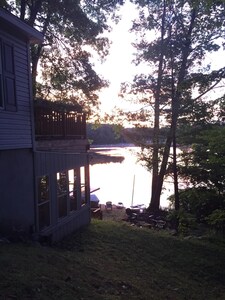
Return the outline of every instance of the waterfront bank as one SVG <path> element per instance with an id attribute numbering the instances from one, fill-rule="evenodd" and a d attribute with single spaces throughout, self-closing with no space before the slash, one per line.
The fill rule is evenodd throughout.
<path id="1" fill-rule="evenodd" d="M 115 144 L 112 148 L 108 146 L 95 148 L 90 150 L 90 180 L 91 190 L 99 189 L 96 194 L 102 204 L 104 204 L 108 201 L 111 201 L 114 205 L 121 201 L 127 208 L 131 205 L 142 204 L 149 205 L 151 196 L 151 173 L 137 161 L 137 155 L 138 147 L 116 147 Z M 161 198 L 161 205 L 163 208 L 168 207 L 169 203 L 166 198 L 173 192 L 171 183 L 167 182 Z M 91 161 L 95 161 L 96 163 L 91 164 Z"/>

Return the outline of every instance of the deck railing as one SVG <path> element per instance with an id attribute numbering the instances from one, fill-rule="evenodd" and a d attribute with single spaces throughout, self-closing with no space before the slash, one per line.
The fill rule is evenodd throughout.
<path id="1" fill-rule="evenodd" d="M 35 107 L 35 133 L 36 139 L 86 139 L 86 118 L 85 114 L 81 112 L 77 112 L 59 111 L 51 109 L 44 107 Z"/>

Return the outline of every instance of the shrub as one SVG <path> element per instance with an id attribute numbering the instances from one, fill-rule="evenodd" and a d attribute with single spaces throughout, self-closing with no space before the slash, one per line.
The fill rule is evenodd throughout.
<path id="1" fill-rule="evenodd" d="M 197 223 L 196 224 L 196 219 L 194 215 L 190 213 L 188 213 L 182 209 L 178 210 L 180 211 L 172 211 L 168 214 L 167 219 L 173 229 L 177 229 L 180 234 L 185 235 L 189 235 L 192 230 L 196 229 Z"/>
<path id="2" fill-rule="evenodd" d="M 186 212 L 191 214 L 195 216 L 196 220 L 199 222 L 205 222 L 205 218 L 211 214 L 214 210 L 223 208 L 224 204 L 223 195 L 218 194 L 215 190 L 210 190 L 204 187 L 201 187 L 197 188 L 190 188 L 180 191 L 179 195 L 180 199 L 180 207 Z M 169 200 L 173 203 L 174 199 L 174 195 L 170 196 Z"/>
<path id="3" fill-rule="evenodd" d="M 214 229 L 218 232 L 222 232 L 222 234 L 225 234 L 225 210 L 223 209 L 215 209 L 206 219 L 207 223 Z"/>

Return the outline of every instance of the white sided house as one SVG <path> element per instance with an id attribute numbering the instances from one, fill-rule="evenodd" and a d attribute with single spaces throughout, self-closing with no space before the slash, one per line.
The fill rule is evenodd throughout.
<path id="1" fill-rule="evenodd" d="M 72 232 L 90 223 L 90 202 L 88 148 L 88 143 L 86 137 L 86 124 L 85 115 L 79 106 L 71 106 L 49 101 L 33 101 L 32 96 L 30 68 L 30 44 L 43 43 L 43 37 L 38 31 L 34 29 L 3 9 L 0 9 L 0 175 L 0 235 L 23 235 L 37 238 L 48 237 L 53 241 L 58 240 Z"/>

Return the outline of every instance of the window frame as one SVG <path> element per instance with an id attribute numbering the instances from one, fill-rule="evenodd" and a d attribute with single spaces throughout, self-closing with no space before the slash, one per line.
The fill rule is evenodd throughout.
<path id="1" fill-rule="evenodd" d="M 1 110 L 10 111 L 14 112 L 17 111 L 17 103 L 16 84 L 15 63 L 15 55 L 14 44 L 6 39 L 0 38 L 0 91 L 1 95 L 0 108 Z M 11 70 L 6 68 L 9 66 L 5 63 L 8 59 L 10 62 Z M 6 47 L 10 48 L 8 52 L 6 48 Z"/>
<path id="2" fill-rule="evenodd" d="M 50 185 L 50 176 L 48 175 L 37 176 L 37 203 L 38 221 L 38 225 L 39 231 L 40 231 L 50 226 L 51 224 L 51 202 Z M 45 225 L 41 227 L 40 216 L 40 208 L 44 208 L 42 207 L 47 205 L 48 203 L 48 220 L 47 225 Z M 47 178 L 46 183 L 47 181 L 47 200 L 42 201 L 41 198 L 41 192 L 40 187 L 41 187 L 40 183 L 42 178 L 43 178 L 45 177 Z"/>

